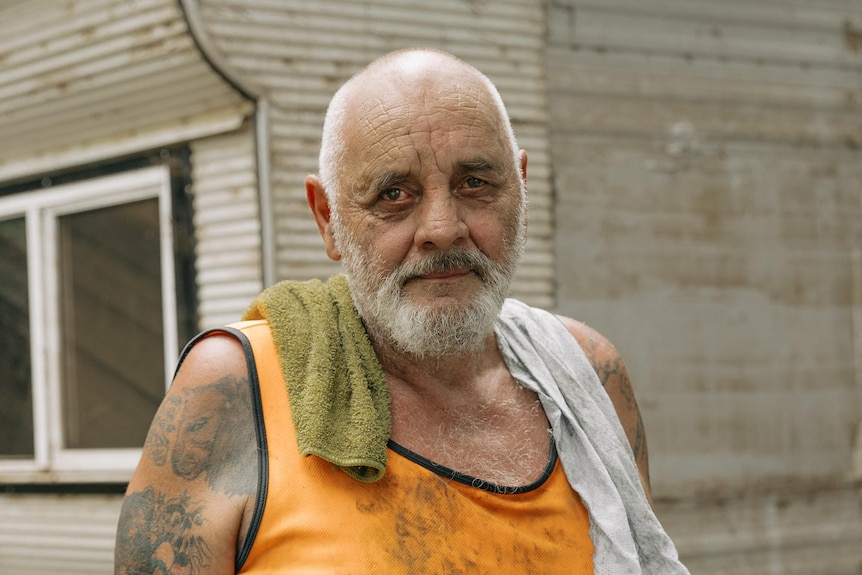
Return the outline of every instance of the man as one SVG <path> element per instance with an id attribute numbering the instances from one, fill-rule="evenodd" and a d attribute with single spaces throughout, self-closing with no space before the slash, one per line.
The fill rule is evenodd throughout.
<path id="1" fill-rule="evenodd" d="M 343 262 L 348 281 L 335 277 L 326 284 L 281 283 L 263 294 L 240 325 L 202 335 L 189 348 L 148 435 L 141 462 L 129 486 L 118 529 L 116 573 L 487 573 L 687 573 L 650 509 L 646 437 L 625 368 L 611 343 L 583 324 L 504 299 L 525 241 L 527 155 L 517 147 L 503 103 L 491 82 L 474 68 L 445 53 L 412 49 L 384 56 L 345 84 L 332 99 L 324 126 L 319 177 L 308 176 L 305 190 L 329 257 Z"/>

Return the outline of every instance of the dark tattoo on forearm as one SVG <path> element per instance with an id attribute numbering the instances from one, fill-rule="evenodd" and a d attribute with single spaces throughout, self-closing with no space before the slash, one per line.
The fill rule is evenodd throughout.
<path id="1" fill-rule="evenodd" d="M 181 572 L 189 575 L 204 574 L 210 565 L 212 553 L 205 540 L 199 533 L 199 529 L 204 523 L 202 506 L 194 502 L 185 494 L 171 498 L 156 493 L 152 487 L 147 487 L 144 491 L 130 494 L 125 499 L 118 528 L 115 572 L 119 575 L 150 573 L 164 574 Z"/>

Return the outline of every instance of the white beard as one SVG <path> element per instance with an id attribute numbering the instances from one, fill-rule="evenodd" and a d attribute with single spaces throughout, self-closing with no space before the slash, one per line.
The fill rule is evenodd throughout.
<path id="1" fill-rule="evenodd" d="M 482 350 L 507 295 L 516 264 L 521 254 L 525 232 L 523 222 L 518 221 L 519 229 L 508 250 L 503 263 L 497 264 L 478 250 L 455 250 L 433 253 L 418 262 L 403 262 L 389 274 L 376 271 L 370 256 L 359 245 L 337 220 L 333 224 L 336 243 L 341 253 L 354 303 L 370 334 L 387 342 L 400 351 L 420 359 L 440 358 L 478 352 Z M 482 287 L 461 305 L 445 305 L 440 308 L 413 303 L 406 298 L 403 288 L 406 281 L 417 276 L 456 269 L 467 268 L 473 270 L 482 281 Z"/>

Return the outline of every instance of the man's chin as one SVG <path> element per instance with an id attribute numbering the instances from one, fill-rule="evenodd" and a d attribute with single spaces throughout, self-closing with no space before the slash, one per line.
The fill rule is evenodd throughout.
<path id="1" fill-rule="evenodd" d="M 477 296 L 484 286 L 481 280 L 474 273 L 469 276 L 450 281 L 417 279 L 405 283 L 401 291 L 402 303 L 416 308 L 456 307 L 467 308 L 477 303 Z"/>
<path id="2" fill-rule="evenodd" d="M 446 315 L 450 321 L 463 321 L 471 315 L 471 311 L 476 308 L 477 302 L 474 294 L 414 294 L 406 295 L 401 302 L 404 312 L 415 318 L 425 318 L 432 321 Z"/>

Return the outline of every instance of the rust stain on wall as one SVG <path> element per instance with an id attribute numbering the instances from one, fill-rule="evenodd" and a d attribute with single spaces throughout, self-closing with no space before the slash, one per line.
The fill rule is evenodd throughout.
<path id="1" fill-rule="evenodd" d="M 855 28 L 849 20 L 844 20 L 844 33 L 845 43 L 848 49 L 854 52 L 859 52 L 862 47 L 862 30 Z"/>

